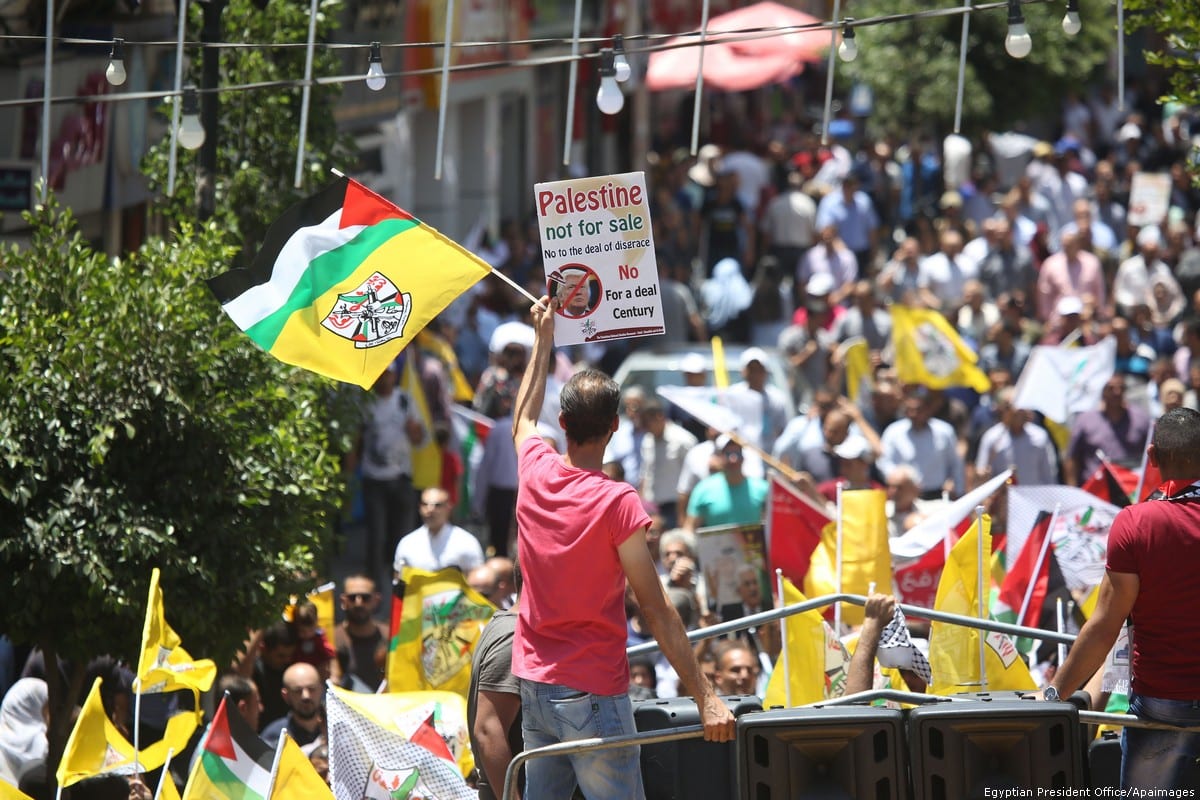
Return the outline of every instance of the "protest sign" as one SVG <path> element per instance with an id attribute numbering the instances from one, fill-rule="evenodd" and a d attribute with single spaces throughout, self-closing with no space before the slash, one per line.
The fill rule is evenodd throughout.
<path id="1" fill-rule="evenodd" d="M 1127 217 L 1128 224 L 1137 226 L 1158 225 L 1164 221 L 1168 212 L 1171 188 L 1170 174 L 1138 172 L 1133 175 L 1130 188 L 1129 209 Z"/>
<path id="2" fill-rule="evenodd" d="M 637 172 L 535 184 L 535 198 L 549 295 L 558 297 L 560 305 L 555 331 L 556 346 L 660 334 L 665 332 L 647 193 L 643 173 Z"/>

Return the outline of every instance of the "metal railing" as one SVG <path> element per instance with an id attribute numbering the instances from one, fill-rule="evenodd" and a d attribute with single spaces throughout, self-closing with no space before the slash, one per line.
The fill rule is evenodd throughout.
<path id="1" fill-rule="evenodd" d="M 524 765 L 533 758 L 569 755 L 583 751 L 655 744 L 703 737 L 703 725 L 690 725 L 668 731 L 651 731 L 614 737 L 585 739 L 558 743 L 524 751 L 514 756 L 506 772 L 502 800 L 513 800 L 517 776 Z M 864 595 L 842 593 L 822 596 L 688 632 L 687 639 L 692 643 L 780 620 L 795 614 L 822 608 L 840 601 L 864 607 L 867 599 Z M 982 630 L 1069 644 L 1075 641 L 1075 635 L 983 619 L 898 603 L 898 607 L 908 616 L 960 625 Z M 920 694 L 895 690 L 873 690 L 803 705 L 796 708 L 814 708 L 869 703 L 879 700 L 915 705 L 976 701 L 973 697 Z M 1141 728 L 1200 732 L 1200 727 L 1184 728 L 1141 719 L 1136 716 L 1087 711 L 1080 711 L 1080 721 L 1090 724 L 1107 724 Z M 657 652 L 660 648 L 656 640 L 627 648 L 627 656 Z"/>

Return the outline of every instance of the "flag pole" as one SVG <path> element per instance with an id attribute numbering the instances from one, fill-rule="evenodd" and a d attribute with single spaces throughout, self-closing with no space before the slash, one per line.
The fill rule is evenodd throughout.
<path id="1" fill-rule="evenodd" d="M 836 592 L 840 595 L 843 590 L 843 533 L 844 529 L 843 520 L 843 484 L 839 482 L 836 487 Z M 841 611 L 842 603 L 837 603 L 834 608 L 834 619 L 835 635 L 840 638 L 842 634 L 841 623 Z"/>
<path id="2" fill-rule="evenodd" d="M 153 800 L 160 800 L 164 781 L 173 780 L 170 775 L 169 768 L 174 751 L 174 748 L 169 748 L 161 771 L 160 780 L 155 792 Z"/>
<path id="3" fill-rule="evenodd" d="M 1066 621 L 1064 611 L 1064 603 L 1062 597 L 1057 597 L 1056 602 L 1057 627 L 1058 633 L 1065 633 Z M 1060 670 L 1067 657 L 1067 645 L 1060 641 L 1057 646 L 1058 660 L 1057 666 Z"/>
<path id="4" fill-rule="evenodd" d="M 1145 482 L 1146 473 L 1148 465 L 1148 447 L 1150 446 L 1153 436 L 1155 427 L 1155 423 L 1152 422 L 1149 426 L 1144 446 L 1138 482 L 1134 497 L 1130 499 L 1135 503 L 1140 502 Z"/>
<path id="5" fill-rule="evenodd" d="M 695 157 L 698 152 L 698 144 L 704 83 L 703 70 L 710 5 L 709 0 L 702 0 L 702 16 L 699 34 L 699 41 L 697 57 L 697 71 L 694 94 L 694 101 L 690 147 L 690 154 Z"/>
<path id="6" fill-rule="evenodd" d="M 984 507 L 980 505 L 975 508 L 977 532 L 977 597 L 978 617 L 981 621 L 985 619 L 985 613 L 986 599 L 984 595 L 986 570 L 984 558 L 983 523 Z M 988 685 L 986 671 L 986 633 L 982 630 L 978 632 L 980 680 L 981 691 L 986 691 Z"/>
<path id="7" fill-rule="evenodd" d="M 280 732 L 268 781 L 268 788 L 265 797 L 270 798 L 273 796 L 282 754 L 288 734 L 287 729 L 283 728 Z"/>
<path id="8" fill-rule="evenodd" d="M 1047 556 L 1056 522 L 1059 516 L 1061 508 L 1061 503 L 1056 503 L 1055 508 L 1051 517 L 1045 538 L 1041 546 L 1036 564 L 1033 572 L 1033 576 L 1026 588 L 1017 619 L 1019 624 L 1024 624 L 1025 615 L 1031 602 L 1033 592 L 1038 580 L 1042 566 Z M 1033 625 L 1029 627 L 1037 627 Z"/>
<path id="9" fill-rule="evenodd" d="M 786 617 L 779 620 L 782 647 L 781 648 L 782 658 L 781 662 L 785 689 L 785 707 L 792 707 L 792 697 L 787 637 L 787 627 Z M 780 607 L 785 606 L 783 576 L 782 569 L 777 567 L 775 571 L 776 584 Z"/>
<path id="10" fill-rule="evenodd" d="M 454 0 L 447 0 L 444 40 L 444 45 L 442 51 L 442 61 L 438 118 L 438 124 L 434 173 L 434 179 L 438 181 L 442 180 L 446 121 L 448 99 L 448 88 L 450 77 L 451 48 L 453 32 L 454 14 Z"/>

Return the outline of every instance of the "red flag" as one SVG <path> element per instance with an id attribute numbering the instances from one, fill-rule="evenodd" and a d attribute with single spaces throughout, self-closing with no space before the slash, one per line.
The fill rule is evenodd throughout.
<path id="1" fill-rule="evenodd" d="M 811 500 L 804 496 L 777 475 L 771 475 L 766 520 L 766 533 L 769 543 L 769 566 L 772 576 L 777 568 L 795 585 L 802 586 L 809 568 L 812 554 L 819 543 L 824 526 L 834 523 L 830 517 Z"/>
<path id="2" fill-rule="evenodd" d="M 1163 479 L 1157 466 L 1151 464 L 1147 457 L 1143 466 L 1143 476 L 1141 484 L 1141 490 L 1136 502 L 1143 502 L 1163 483 Z"/>
<path id="3" fill-rule="evenodd" d="M 1052 548 L 1046 552 L 1046 556 L 1039 561 L 1045 543 L 1050 536 L 1050 525 L 1054 514 L 1041 511 L 1015 562 L 1009 568 L 999 591 L 999 599 L 1011 609 L 1015 615 L 1019 615 L 1032 582 L 1033 588 L 1025 614 L 1017 619 L 1017 624 L 1029 627 L 1038 627 L 1044 602 L 1048 592 Z"/>
<path id="4" fill-rule="evenodd" d="M 1090 477 L 1082 484 L 1080 488 L 1111 504 L 1121 507 L 1129 506 L 1131 497 L 1137 489 L 1138 474 L 1132 470 L 1103 460 Z"/>
<path id="5" fill-rule="evenodd" d="M 437 731 L 433 723 L 433 718 L 431 714 L 414 732 L 410 738 L 411 742 L 427 749 L 434 755 L 447 761 L 453 765 L 458 765 L 443 737 Z"/>

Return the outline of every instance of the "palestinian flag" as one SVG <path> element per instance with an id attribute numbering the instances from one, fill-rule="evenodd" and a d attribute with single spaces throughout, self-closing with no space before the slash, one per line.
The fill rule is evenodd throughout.
<path id="1" fill-rule="evenodd" d="M 1132 496 L 1138 489 L 1139 475 L 1132 470 L 1106 461 L 1101 462 L 1092 475 L 1079 487 L 1110 504 L 1122 507 L 1130 505 Z"/>
<path id="2" fill-rule="evenodd" d="M 269 229 L 252 267 L 233 269 L 207 281 L 228 316 L 260 347 L 282 361 L 334 378 L 369 388 L 397 355 L 438 313 L 491 270 L 485 262 L 398 207 L 349 178 L 342 177 L 317 193 L 289 208 Z"/>
<path id="3" fill-rule="evenodd" d="M 1053 548 L 1051 542 L 1051 523 L 1055 520 L 1052 513 L 1041 511 L 1015 562 L 1007 572 L 999 591 L 999 602 L 995 611 L 998 618 L 1028 627 L 1038 627 L 1049 586 L 1051 561 L 1053 557 Z"/>
<path id="4" fill-rule="evenodd" d="M 254 732 L 236 709 L 230 710 L 227 695 L 218 707 L 184 791 L 183 800 L 266 800 L 270 797 L 274 751 Z"/>

